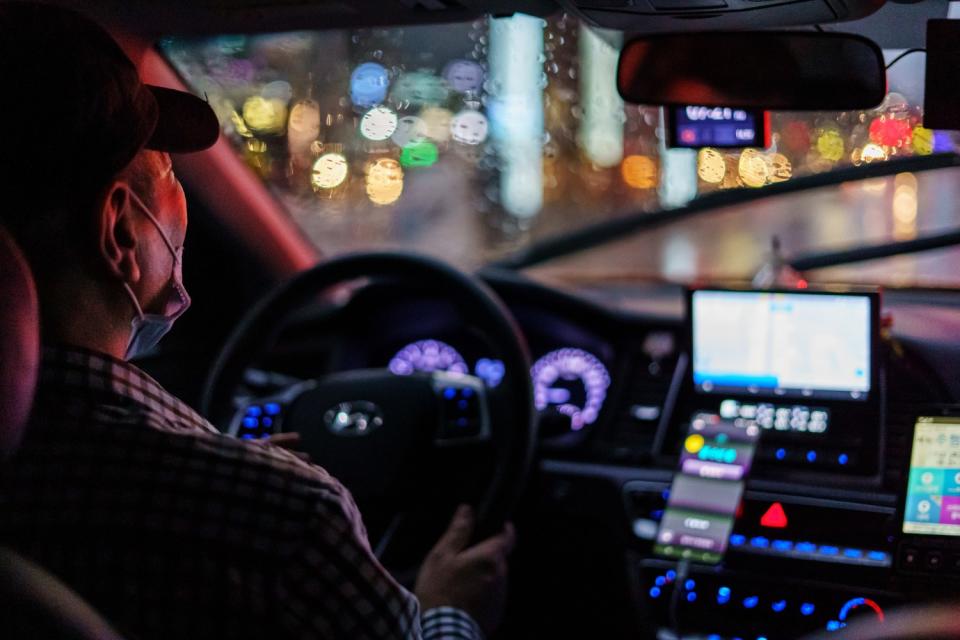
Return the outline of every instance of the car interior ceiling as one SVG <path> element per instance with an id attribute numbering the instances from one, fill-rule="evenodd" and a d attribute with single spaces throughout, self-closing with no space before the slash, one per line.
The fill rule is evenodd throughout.
<path id="1" fill-rule="evenodd" d="M 909 637 L 927 624 L 932 638 L 960 636 L 941 614 L 892 616 L 897 609 L 960 601 L 960 514 L 960 285 L 873 286 L 859 281 L 817 280 L 817 271 L 915 255 L 956 259 L 960 217 L 898 239 L 832 238 L 821 247 L 749 246 L 762 269 L 736 281 L 698 272 L 676 281 L 657 273 L 607 275 L 586 257 L 611 250 L 609 262 L 641 260 L 667 244 L 698 224 L 708 229 L 717 210 L 731 217 L 831 211 L 881 192 L 893 195 L 909 174 L 915 192 L 960 180 L 960 157 L 952 151 L 801 176 L 757 189 L 719 190 L 678 206 L 639 211 L 524 241 L 498 254 L 474 274 L 517 326 L 533 374 L 528 406 L 540 412 L 530 474 L 517 488 L 511 516 L 519 532 L 505 622 L 494 638 L 575 637 L 744 640 L 805 637 L 816 632 L 842 633 L 888 620 L 901 636 L 868 628 L 862 638 Z M 228 417 L 215 425 L 233 437 L 261 437 L 244 431 L 244 417 L 301 383 L 351 370 L 434 373 L 422 362 L 446 358 L 490 391 L 502 381 L 506 347 L 477 326 L 481 303 L 456 297 L 439 268 L 431 282 L 402 254 L 392 275 L 393 244 L 377 248 L 378 267 L 311 290 L 274 317 L 263 301 L 313 273 L 335 261 L 287 214 L 277 189 L 244 168 L 239 154 L 208 154 L 178 164 L 191 214 L 183 270 L 194 304 L 157 350 L 136 362 L 172 393 L 201 412 L 220 382 L 229 393 Z M 758 3 L 753 0 L 520 0 L 265 2 L 243 0 L 70 2 L 109 23 L 150 61 L 146 73 L 187 87 L 190 81 L 152 47 L 159 37 L 205 38 L 225 34 L 453 23 L 521 13 L 547 17 L 561 11 L 628 36 L 779 28 L 865 34 L 899 50 L 922 45 L 927 18 L 946 18 L 948 2 L 819 1 Z M 213 167 L 257 184 L 246 210 L 238 212 L 203 182 Z M 231 386 L 215 374 L 231 344 L 242 344 L 250 327 L 266 329 Z M 801 380 L 794 385 L 751 367 L 764 357 L 767 365 Z M 784 206 L 787 197 L 810 198 L 812 204 Z M 820 368 L 807 365 L 803 349 L 818 355 Z M 472 480 L 462 483 L 474 496 L 484 493 Z M 293 415 L 294 399 L 277 411 Z M 890 26 L 910 15 L 903 31 Z M 786 236 L 805 224 L 784 225 Z M 774 275 L 759 285 L 764 268 Z"/>

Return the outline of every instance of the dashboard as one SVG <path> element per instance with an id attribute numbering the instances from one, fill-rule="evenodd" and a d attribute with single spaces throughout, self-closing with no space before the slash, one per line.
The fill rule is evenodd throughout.
<path id="1" fill-rule="evenodd" d="M 546 287 L 512 274 L 487 274 L 486 280 L 512 311 L 531 349 L 535 404 L 541 415 L 538 471 L 517 522 L 524 536 L 512 569 L 515 590 L 536 594 L 508 624 L 510 633 L 603 635 L 607 637 L 796 638 L 808 632 L 839 629 L 861 615 L 882 618 L 891 606 L 948 595 L 960 587 L 960 485 L 960 416 L 949 409 L 958 394 L 942 371 L 943 345 L 921 336 L 917 299 L 906 293 L 846 292 L 752 292 L 734 289 L 694 290 L 654 288 L 626 294 L 615 286 L 586 294 Z M 312 316 L 285 338 L 287 346 L 269 367 L 293 376 L 317 375 L 317 369 L 388 368 L 397 375 L 439 370 L 474 375 L 494 390 L 506 372 L 492 345 L 455 308 L 422 292 L 371 287 L 355 296 L 330 343 L 310 347 L 319 322 Z M 657 540 L 678 466 L 690 462 L 687 433 L 699 419 L 761 433 L 718 562 L 684 564 L 657 551 Z M 709 475 L 722 461 L 722 449 L 705 447 L 714 458 L 694 462 Z M 903 320 L 902 332 L 890 331 L 890 316 Z"/>

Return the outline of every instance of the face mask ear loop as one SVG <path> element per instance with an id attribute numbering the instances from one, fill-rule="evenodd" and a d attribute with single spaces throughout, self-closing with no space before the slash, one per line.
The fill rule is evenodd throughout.
<path id="1" fill-rule="evenodd" d="M 124 282 L 123 285 L 127 293 L 130 298 L 138 317 L 141 320 L 146 316 L 140 304 L 128 283 Z"/>
<path id="2" fill-rule="evenodd" d="M 153 224 L 174 258 L 179 262 L 181 254 L 177 250 L 167 236 L 160 225 L 158 219 L 139 197 L 132 190 L 128 189 L 128 194 L 132 201 L 137 205 Z"/>

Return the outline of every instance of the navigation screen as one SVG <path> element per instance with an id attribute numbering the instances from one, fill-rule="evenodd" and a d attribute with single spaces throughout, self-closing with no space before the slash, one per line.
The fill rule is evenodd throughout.
<path id="1" fill-rule="evenodd" d="M 960 536 L 960 418 L 930 417 L 919 417 L 915 426 L 903 525 L 903 533 Z"/>
<path id="2" fill-rule="evenodd" d="M 858 295 L 702 290 L 693 292 L 691 301 L 693 369 L 694 386 L 702 393 L 730 393 L 863 400 L 867 398 L 871 386 L 872 302 L 870 296 Z"/>
<path id="3" fill-rule="evenodd" d="M 681 452 L 680 467 L 674 478 L 657 536 L 654 551 L 659 555 L 713 564 L 721 560 L 727 548 L 736 513 L 740 504 L 745 480 L 751 466 L 760 430 L 756 425 L 744 426 L 725 420 L 714 414 L 698 414 L 692 421 Z"/>

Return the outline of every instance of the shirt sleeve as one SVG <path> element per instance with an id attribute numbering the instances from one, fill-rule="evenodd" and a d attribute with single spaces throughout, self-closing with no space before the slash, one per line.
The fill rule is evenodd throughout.
<path id="1" fill-rule="evenodd" d="M 394 580 L 372 552 L 359 513 L 349 493 L 337 484 L 313 505 L 303 539 L 284 564 L 279 580 L 280 623 L 289 637 L 301 639 L 412 640 L 483 640 L 483 635 L 475 621 L 463 611 L 450 607 L 435 608 L 426 612 L 421 619 L 419 604 L 415 596 Z"/>

